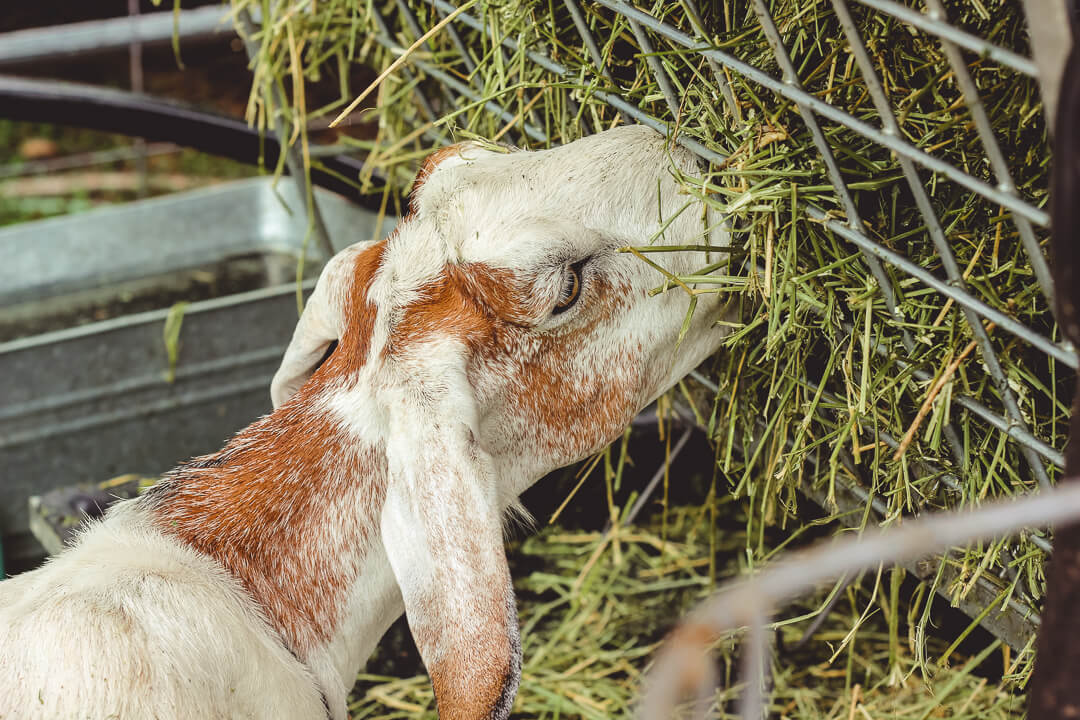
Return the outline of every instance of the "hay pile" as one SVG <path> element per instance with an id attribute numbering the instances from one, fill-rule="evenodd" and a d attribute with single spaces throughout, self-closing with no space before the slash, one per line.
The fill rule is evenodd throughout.
<path id="1" fill-rule="evenodd" d="M 899 312 L 892 315 L 858 248 L 807 215 L 808 203 L 840 218 L 843 208 L 795 104 L 647 31 L 653 52 L 642 52 L 642 34 L 600 3 L 578 3 L 604 68 L 596 67 L 565 3 L 548 0 L 470 1 L 467 13 L 419 47 L 377 90 L 376 108 L 349 117 L 378 123 L 374 141 L 340 140 L 367 155 L 370 173 L 354 181 L 367 192 L 381 192 L 386 212 L 397 211 L 418 159 L 434 144 L 474 136 L 537 147 L 571 140 L 622 121 L 607 91 L 678 128 L 678 134 L 728 158 L 699 178 L 685 178 L 686 191 L 725 211 L 738 230 L 731 262 L 712 263 L 703 255 L 701 272 L 677 279 L 657 273 L 657 292 L 696 293 L 727 293 L 741 302 L 743 320 L 706 373 L 720 390 L 695 408 L 716 443 L 720 491 L 747 500 L 745 553 L 757 565 L 768 555 L 767 528 L 799 528 L 809 508 L 798 488 L 815 490 L 839 517 L 838 486 L 858 485 L 881 511 L 847 515 L 848 525 L 859 526 L 935 508 L 953 508 L 1034 490 L 1037 475 L 1005 432 L 962 408 L 957 398 L 970 397 L 1004 417 L 1002 398 L 957 304 L 891 266 L 884 266 Z M 450 9 L 432 0 L 330 0 L 292 5 L 232 0 L 236 9 L 263 13 L 250 118 L 263 126 L 282 116 L 313 163 L 304 123 L 332 118 L 363 88 L 342 87 L 342 99 L 324 108 L 305 108 L 303 85 L 329 73 L 346 79 L 350 63 L 385 69 Z M 970 115 L 937 39 L 876 11 L 857 5 L 851 10 L 907 140 L 983 181 L 995 183 Z M 920 172 L 970 290 L 982 301 L 1047 337 L 1057 337 L 1053 321 L 1008 212 L 949 180 Z M 941 265 L 892 152 L 838 125 L 822 124 L 864 223 L 863 232 L 942 278 Z M 807 91 L 877 128 L 880 121 L 828 0 L 773 0 L 772 14 Z M 1035 81 L 994 62 L 969 55 L 965 57 L 1022 196 L 1037 206 L 1045 205 L 1049 154 Z M 1050 448 L 1063 448 L 1072 371 L 1002 329 L 989 326 L 991 341 L 1031 432 Z M 1043 551 L 1028 536 L 954 552 L 947 562 L 960 573 L 946 590 L 960 601 L 982 577 L 1001 589 L 999 607 L 1014 599 L 1037 604 L 1044 590 Z M 722 0 L 701 6 L 701 24 L 714 45 L 777 78 L 781 73 L 750 4 Z M 1022 55 L 1030 55 L 1019 0 L 946 3 L 951 23 Z M 691 35 L 700 32 L 689 2 L 655 1 L 638 7 Z M 915 658 L 924 656 L 929 616 L 915 613 Z M 648 63 L 666 68 L 676 106 L 673 112 Z M 536 51 L 556 61 L 565 73 L 538 66 L 525 52 Z M 1022 685 L 1030 669 L 1030 651 L 1011 671 Z M 730 85 L 735 106 L 726 103 L 723 85 Z M 662 267 L 662 253 L 646 256 Z"/>
<path id="2" fill-rule="evenodd" d="M 747 501 L 728 497 L 711 504 L 677 507 L 642 527 L 620 527 L 611 542 L 604 543 L 602 533 L 566 530 L 553 526 L 522 542 L 513 555 L 525 664 L 514 717 L 544 718 L 577 717 L 599 720 L 630 716 L 650 654 L 672 621 L 712 591 L 712 575 L 731 577 L 746 570 L 747 549 L 758 544 L 745 533 Z M 856 587 L 826 588 L 796 607 L 786 609 L 787 620 L 777 624 L 778 647 L 771 666 L 770 716 L 808 718 L 1013 718 L 1023 713 L 1024 700 L 1008 681 L 997 680 L 1010 657 L 996 641 L 974 655 L 953 649 L 946 662 L 911 670 L 910 613 L 921 611 L 918 603 L 897 613 L 889 570 L 869 578 L 865 588 L 881 587 L 876 597 Z M 352 718 L 436 718 L 435 703 L 428 676 L 420 673 L 406 677 L 362 674 L 349 706 Z M 723 683 L 709 717 L 737 717 L 739 635 L 722 638 L 715 651 Z M 804 647 L 797 647 L 813 615 L 835 591 L 842 595 L 835 611 Z M 766 561 L 791 540 L 786 533 L 771 532 L 756 562 Z M 943 635 L 930 641 L 930 653 L 942 658 L 954 638 Z"/>

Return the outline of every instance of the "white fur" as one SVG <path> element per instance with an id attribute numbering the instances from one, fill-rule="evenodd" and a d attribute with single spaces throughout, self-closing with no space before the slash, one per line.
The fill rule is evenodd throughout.
<path id="1" fill-rule="evenodd" d="M 150 528 L 130 502 L 111 510 L 108 521 L 90 526 L 73 548 L 51 559 L 42 569 L 0 583 L 0 718 L 7 720 L 110 718 L 317 718 L 325 715 L 321 696 L 309 669 L 282 646 L 246 593 L 218 564 Z"/>
<path id="2" fill-rule="evenodd" d="M 339 478 L 340 457 L 323 458 L 323 473 L 353 483 L 356 493 L 334 498 L 314 536 L 296 539 L 316 549 L 327 562 L 357 568 L 328 643 L 292 654 L 255 601 L 223 567 L 154 527 L 141 500 L 120 504 L 82 535 L 77 545 L 32 573 L 0 583 L 0 719 L 232 717 L 323 718 L 344 719 L 346 697 L 358 670 L 390 623 L 405 609 L 429 671 L 468 658 L 509 657 L 508 679 L 490 717 L 506 718 L 520 668 L 520 649 L 501 535 L 502 514 L 541 475 L 606 445 L 635 413 L 715 350 L 724 333 L 713 325 L 723 306 L 717 295 L 702 295 L 690 330 L 677 351 L 673 350 L 689 300 L 680 290 L 647 297 L 663 276 L 617 247 L 646 243 L 681 209 L 655 243 L 728 243 L 714 217 L 707 232 L 700 204 L 689 203 L 668 172 L 670 161 L 692 173 L 694 159 L 643 127 L 623 127 L 547 152 L 504 154 L 466 144 L 440 164 L 416 191 L 415 212 L 390 240 L 365 299 L 350 296 L 352 263 L 365 246 L 349 247 L 329 263 L 301 319 L 271 388 L 275 407 L 286 402 L 311 375 L 330 342 L 342 336 L 348 304 L 366 300 L 376 309 L 367 360 L 355 377 L 330 377 L 305 409 L 288 404 L 278 413 L 287 421 L 300 411 L 328 415 L 351 446 L 374 449 L 375 464 L 360 477 Z M 510 352 L 474 358 L 461 338 L 439 331 L 389 354 L 387 344 L 400 320 L 448 264 L 478 263 L 528 281 L 535 307 Z M 554 385 L 567 413 L 555 428 L 538 421 L 513 394 L 537 362 L 547 369 L 538 386 Z M 560 315 L 551 314 L 568 264 L 589 256 L 580 305 Z M 601 280 L 626 292 L 610 320 L 589 293 Z M 692 271 L 700 256 L 669 252 L 658 259 L 677 274 Z M 341 547 L 349 522 L 369 530 L 365 547 Z M 545 347 L 579 327 L 591 328 L 588 335 L 541 357 Z M 287 462 L 273 477 L 288 478 L 298 471 Z M 603 418 L 590 415 L 609 398 L 614 402 Z"/>

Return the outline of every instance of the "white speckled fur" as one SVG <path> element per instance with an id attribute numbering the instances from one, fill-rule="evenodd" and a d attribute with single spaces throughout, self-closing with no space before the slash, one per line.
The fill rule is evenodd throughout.
<path id="1" fill-rule="evenodd" d="M 77 546 L 51 559 L 42 569 L 0 582 L 0 716 L 3 720 L 135 718 L 324 718 L 323 699 L 309 669 L 283 647 L 242 588 L 215 562 L 183 546 L 149 526 L 129 502 L 112 509 L 106 522 L 95 524 L 81 536 Z"/>
<path id="2" fill-rule="evenodd" d="M 76 545 L 38 570 L 0 584 L 0 720 L 71 718 L 346 718 L 345 700 L 354 677 L 386 628 L 404 609 L 435 686 L 442 716 L 507 718 L 520 671 L 520 648 L 501 536 L 502 517 L 523 490 L 548 472 L 605 446 L 633 415 L 712 352 L 724 335 L 713 322 L 723 310 L 717 295 L 703 295 L 687 337 L 673 350 L 689 301 L 679 290 L 650 299 L 646 292 L 663 280 L 654 269 L 616 248 L 647 243 L 667 224 L 659 244 L 699 243 L 707 239 L 717 247 L 728 244 L 717 218 L 703 218 L 701 206 L 680 193 L 668 170 L 671 162 L 692 173 L 694 161 L 645 127 L 623 127 L 550 151 L 501 153 L 469 145 L 457 146 L 414 191 L 413 212 L 390 240 L 364 299 L 352 296 L 353 265 L 366 246 L 347 248 L 326 266 L 271 387 L 274 403 L 283 407 L 225 448 L 234 455 L 272 440 L 274 422 L 294 424 L 314 415 L 330 418 L 343 446 L 371 450 L 375 465 L 347 478 L 339 457 L 327 455 L 318 467 L 341 488 L 355 483 L 355 493 L 329 498 L 317 523 L 295 537 L 326 563 L 358 568 L 337 603 L 330 639 L 320 645 L 288 648 L 260 605 L 216 559 L 195 551 L 149 520 L 148 498 L 120 504 L 82 535 Z M 474 355 L 465 339 L 439 327 L 394 349 L 387 346 L 399 324 L 448 266 L 497 269 L 529 284 L 532 317 L 513 329 L 513 348 Z M 366 361 L 350 377 L 319 376 L 304 408 L 289 400 L 308 380 L 330 342 L 343 336 L 349 308 L 366 301 L 375 309 Z M 569 264 L 589 256 L 580 305 L 561 315 L 550 314 Z M 561 406 L 531 409 L 513 394 L 540 363 L 548 375 L 529 380 Z M 661 261 L 675 272 L 691 272 L 699 256 L 669 252 Z M 347 523 L 367 523 L 364 547 L 341 547 Z M 298 471 L 289 460 L 272 472 L 283 483 Z M 601 280 L 623 294 L 593 297 Z M 494 663 L 501 677 L 485 678 L 486 661 Z M 550 410 L 560 419 L 556 425 L 536 413 Z M 279 582 L 290 583 L 288 568 L 282 567 Z M 610 403 L 606 416 L 592 405 Z M 492 695 L 479 705 L 479 688 Z M 580 338 L 560 347 L 559 337 Z"/>

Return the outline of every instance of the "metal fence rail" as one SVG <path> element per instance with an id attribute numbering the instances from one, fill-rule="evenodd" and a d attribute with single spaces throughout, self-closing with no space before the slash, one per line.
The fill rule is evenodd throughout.
<path id="1" fill-rule="evenodd" d="M 870 106 L 842 107 L 814 85 L 790 40 L 790 18 L 774 17 L 779 3 L 757 0 L 739 7 L 772 51 L 765 60 L 747 60 L 711 32 L 695 0 L 668 2 L 637 0 L 567 0 L 537 4 L 552 16 L 561 11 L 560 27 L 507 33 L 492 16 L 499 4 L 477 4 L 459 13 L 464 0 L 380 0 L 366 16 L 371 40 L 395 59 L 437 22 L 454 12 L 454 19 L 413 54 L 399 71 L 415 112 L 408 134 L 438 145 L 449 141 L 441 117 L 482 112 L 504 133 L 526 146 L 560 142 L 567 133 L 524 101 L 522 93 L 554 90 L 577 124 L 571 134 L 598 132 L 615 121 L 640 123 L 664 133 L 713 168 L 723 167 L 729 157 L 711 137 L 681 125 L 686 84 L 663 58 L 669 55 L 695 59 L 694 75 L 711 83 L 713 112 L 739 123 L 746 121 L 735 92 L 762 91 L 793 106 L 822 167 L 814 170 L 832 190 L 825 203 L 800 200 L 800 212 L 842 241 L 865 270 L 886 311 L 875 316 L 887 326 L 876 338 L 873 357 L 928 387 L 935 379 L 934 368 L 918 357 L 925 348 L 905 323 L 903 307 L 913 294 L 932 293 L 945 310 L 952 306 L 972 340 L 984 385 L 952 390 L 947 401 L 955 413 L 966 413 L 985 436 L 1007 443 L 1024 487 L 1047 487 L 1063 467 L 1062 435 L 1045 436 L 1046 420 L 1028 412 L 1028 399 L 1013 384 L 1010 346 L 1023 348 L 1025 360 L 1036 356 L 1052 376 L 1078 369 L 1075 348 L 1058 340 L 1049 311 L 1029 326 L 967 279 L 958 249 L 950 240 L 951 220 L 929 186 L 941 183 L 998 211 L 998 227 L 1010 225 L 1033 278 L 1031 299 L 1051 308 L 1055 291 L 1042 245 L 1050 221 L 1041 187 L 1033 189 L 1011 170 L 977 86 L 969 52 L 1026 82 L 1040 77 L 1033 60 L 950 23 L 941 0 L 921 0 L 925 12 L 892 0 L 821 0 L 809 4 L 830 9 L 849 60 L 844 81 L 860 82 Z M 935 147 L 906 135 L 905 116 L 890 98 L 888 72 L 863 35 L 853 14 L 895 23 L 936 43 L 957 92 L 971 139 L 964 147 L 982 155 L 963 168 L 935 154 Z M 933 251 L 933 263 L 917 259 L 904 244 L 876 239 L 854 184 L 848 181 L 837 134 L 892 152 L 898 182 L 921 218 L 921 226 L 909 233 Z M 974 593 L 958 600 L 937 584 L 934 588 L 1019 651 L 1039 621 L 1036 601 L 1021 590 L 1008 600 L 1009 616 L 984 613 L 997 591 L 984 575 Z M 968 439 L 953 418 L 941 424 L 945 457 L 912 460 L 916 476 L 932 480 L 924 508 L 946 497 L 968 499 L 960 481 Z M 848 486 L 837 502 L 841 511 L 871 505 L 873 520 L 884 522 L 894 514 L 869 489 L 875 481 L 839 443 L 832 460 L 866 481 L 865 487 Z M 485 62 L 516 68 L 517 106 L 482 77 Z M 623 76 L 611 50 L 616 39 L 632 49 L 639 79 L 652 80 L 647 98 Z M 896 431 L 855 416 L 853 426 L 893 452 L 906 447 Z M 844 403 L 840 395 L 807 377 L 797 380 L 816 398 L 840 408 Z M 1015 578 L 1013 549 L 1000 549 L 1000 578 Z M 815 473 L 829 472 L 818 452 L 800 460 Z M 272 26 L 244 33 L 262 43 L 274 42 Z M 1027 539 L 1042 552 L 1051 552 L 1050 542 L 1037 530 Z M 824 495 L 806 487 L 808 495 L 820 502 Z M 771 422 L 748 431 L 772 432 Z"/>
<path id="2" fill-rule="evenodd" d="M 918 343 L 902 320 L 903 288 L 890 272 L 955 304 L 974 341 L 979 359 L 1001 402 L 955 392 L 948 401 L 1006 439 L 1023 459 L 1025 475 L 1044 488 L 1065 464 L 1060 441 L 1047 440 L 1025 413 L 998 353 L 1004 341 L 990 338 L 989 322 L 1015 344 L 1042 356 L 1048 366 L 1078 369 L 1076 350 L 1045 330 L 1031 327 L 989 303 L 967 280 L 947 231 L 948 223 L 936 210 L 926 178 L 952 184 L 994 206 L 1015 231 L 1043 301 L 1053 307 L 1054 286 L 1039 235 L 1051 222 L 1040 196 L 1018 187 L 964 52 L 1026 78 L 1040 77 L 1034 61 L 951 24 L 941 0 L 920 0 L 925 12 L 892 0 L 829 0 L 857 75 L 874 110 L 857 115 L 833 103 L 800 77 L 797 52 L 785 44 L 785 29 L 774 19 L 771 2 L 756 0 L 747 5 L 772 53 L 765 67 L 745 61 L 711 35 L 695 0 L 646 5 L 645 0 L 562 0 L 569 22 L 566 31 L 577 34 L 586 66 L 565 57 L 537 37 L 497 35 L 478 7 L 457 15 L 445 30 L 445 40 L 457 55 L 449 66 L 441 62 L 447 48 L 434 38 L 400 70 L 431 143 L 447 139 L 436 120 L 468 105 L 479 107 L 518 134 L 523 144 L 547 144 L 560 139 L 529 104 L 517 112 L 483 84 L 471 41 L 482 34 L 505 66 L 523 57 L 549 81 L 566 89 L 562 96 L 584 132 L 599 132 L 605 125 L 582 109 L 589 103 L 601 103 L 615 110 L 619 119 L 641 123 L 666 134 L 711 166 L 722 166 L 729 157 L 707 141 L 681 129 L 681 83 L 660 58 L 673 48 L 695 57 L 716 88 L 715 108 L 739 123 L 742 114 L 732 86 L 745 82 L 787 101 L 796 108 L 841 212 L 804 202 L 802 211 L 857 251 L 892 321 L 889 338 L 913 357 Z M 941 49 L 981 150 L 984 171 L 979 176 L 942 158 L 905 135 L 902 117 L 888 95 L 885 74 L 859 29 L 853 13 L 875 13 L 935 39 Z M 893 152 L 905 186 L 923 222 L 919 232 L 933 247 L 941 271 L 930 270 L 898 247 L 874 238 L 829 137 L 835 127 Z M 373 40 L 395 55 L 424 33 L 423 14 L 438 19 L 458 11 L 464 0 L 382 0 L 384 15 L 375 14 Z M 985 613 L 999 592 L 983 576 L 970 596 L 960 600 L 960 608 L 1019 651 L 1039 621 L 1032 597 L 1009 597 L 1007 615 Z M 655 82 L 657 91 L 647 100 L 622 87 L 605 60 L 605 48 L 594 33 L 601 17 L 620 26 L 636 45 L 637 58 Z M 0 43 L 0 63 L 36 57 L 44 38 L 56 53 L 58 35 L 29 33 Z M 846 483 L 836 501 L 842 510 L 868 506 L 873 521 L 884 522 L 890 514 L 886 503 L 863 487 Z M 935 479 L 941 488 L 961 495 L 961 484 L 948 464 L 922 458 L 915 462 L 916 472 Z M 873 350 L 924 385 L 934 381 L 934 374 L 881 343 Z M 190 33 L 219 32 L 221 10 L 185 12 Z M 166 40 L 165 20 L 157 16 L 125 30 L 146 39 Z M 945 446 L 958 467 L 963 464 L 964 442 L 953 423 L 944 424 Z M 862 430 L 893 451 L 903 447 L 898 437 L 857 417 L 853 420 Z M 842 407 L 844 398 L 807 379 L 805 387 L 823 401 Z M 89 44 L 116 43 L 114 22 L 97 28 Z M 260 28 L 244 14 L 239 18 L 249 44 L 260 35 Z M 841 448 L 840 461 L 854 476 L 861 473 L 850 453 Z M 1027 538 L 1045 553 L 1053 547 L 1037 530 Z M 815 452 L 803 462 L 821 473 L 827 461 Z M 702 375 L 696 379 L 717 393 L 724 390 Z M 289 159 L 298 178 L 300 162 L 294 151 Z M 821 504 L 825 495 L 810 488 L 808 494 Z M 279 117 L 278 137 L 289 136 Z M 766 434 L 771 427 L 762 422 L 756 429 Z M 919 577 L 926 579 L 910 562 L 906 566 Z M 953 600 L 940 584 L 934 589 Z"/>
<path id="3" fill-rule="evenodd" d="M 1036 433 L 1022 411 L 986 327 L 986 322 L 1065 368 L 1077 369 L 1075 349 L 995 308 L 970 289 L 920 172 L 952 183 L 1002 209 L 1013 224 L 1042 295 L 1052 303 L 1054 285 L 1035 229 L 1049 226 L 1048 211 L 1017 188 L 962 52 L 966 51 L 1027 77 L 1038 76 L 1032 60 L 949 24 L 940 0 L 927 0 L 925 13 L 889 0 L 855 0 L 864 12 L 876 12 L 937 39 L 949 65 L 986 157 L 990 180 L 976 177 L 906 138 L 846 0 L 830 0 L 859 74 L 876 111 L 879 124 L 854 115 L 805 88 L 766 1 L 755 0 L 751 8 L 770 47 L 781 77 L 748 63 L 711 42 L 694 0 L 678 2 L 692 32 L 624 0 L 563 1 L 592 71 L 586 77 L 540 42 L 507 35 L 497 39 L 503 58 L 522 55 L 555 83 L 586 83 L 585 98 L 611 106 L 623 120 L 645 124 L 671 136 L 707 163 L 722 164 L 727 156 L 685 132 L 677 133 L 680 105 L 678 80 L 660 60 L 654 39 L 700 57 L 720 92 L 717 100 L 732 118 L 740 117 L 729 80 L 734 75 L 795 104 L 832 184 L 843 218 L 816 206 L 804 207 L 807 216 L 820 222 L 860 252 L 868 273 L 874 277 L 888 312 L 899 320 L 899 302 L 887 265 L 956 303 L 977 344 L 979 357 L 1000 398 L 1000 407 L 990 407 L 981 399 L 954 392 L 950 402 L 1010 439 L 1025 460 L 1028 475 L 1040 486 L 1049 485 L 1051 473 L 1063 467 L 1062 451 Z M 836 125 L 893 152 L 944 273 L 938 275 L 898 250 L 870 237 L 822 124 Z M 625 23 L 659 91 L 656 103 L 637 104 L 619 90 L 588 20 L 603 9 Z M 506 105 L 485 96 L 461 31 L 492 34 L 484 19 L 472 10 L 459 14 L 448 27 L 450 40 L 459 51 L 465 82 L 424 59 L 411 60 L 413 70 L 436 80 L 442 89 L 483 107 L 508 124 L 516 119 Z M 401 27 L 392 27 L 393 17 L 378 18 L 377 42 L 395 54 L 423 32 L 407 2 L 397 1 Z M 535 117 L 525 117 L 517 126 L 529 141 L 547 143 L 553 139 Z M 455 107 L 431 102 L 421 82 L 413 89 L 426 119 Z M 420 0 L 444 17 L 461 6 L 446 0 Z M 961 457 L 961 439 L 950 425 L 944 434 L 953 458 Z M 899 322 L 894 335 L 909 353 L 915 341 Z M 932 375 L 918 368 L 910 368 L 915 378 L 928 383 Z M 1045 551 L 1051 547 L 1043 537 L 1033 539 Z M 973 616 L 982 608 L 966 607 Z M 1028 607 L 1029 621 L 1038 620 Z M 900 369 L 910 365 L 897 359 Z"/>

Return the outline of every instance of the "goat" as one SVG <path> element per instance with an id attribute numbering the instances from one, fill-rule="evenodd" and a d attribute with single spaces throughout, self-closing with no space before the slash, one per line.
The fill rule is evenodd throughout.
<path id="1" fill-rule="evenodd" d="M 645 127 L 617 128 L 549 151 L 504 153 L 469 142 L 437 151 L 426 160 L 411 194 L 408 214 L 390 238 L 340 251 L 324 268 L 271 386 L 275 410 L 232 437 L 221 451 L 181 464 L 141 497 L 118 504 L 44 567 L 0 583 L 0 718 L 345 718 L 347 693 L 379 638 L 403 610 L 432 682 L 440 719 L 507 718 L 517 689 L 521 659 L 515 603 L 503 545 L 503 518 L 521 492 L 546 473 L 598 451 L 618 436 L 634 415 L 717 348 L 725 333 L 714 322 L 725 310 L 718 294 L 703 295 L 680 343 L 688 298 L 679 291 L 647 296 L 664 277 L 618 247 L 652 242 L 728 244 L 720 222 L 680 190 L 669 168 L 696 171 L 694 158 Z M 671 251 L 664 263 L 678 274 L 694 270 L 694 255 Z"/>

